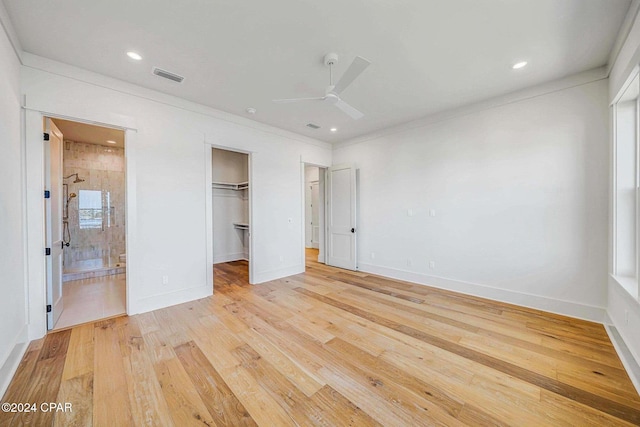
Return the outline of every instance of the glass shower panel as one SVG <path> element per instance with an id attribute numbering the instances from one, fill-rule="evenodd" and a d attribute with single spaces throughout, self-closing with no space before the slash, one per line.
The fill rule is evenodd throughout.
<path id="1" fill-rule="evenodd" d="M 125 194 L 124 149 L 74 142 L 69 150 L 65 151 L 65 174 L 77 173 L 84 181 L 70 183 L 68 191 L 77 193 L 78 197 L 70 202 L 68 223 L 71 239 L 69 247 L 65 249 L 65 271 L 91 270 L 124 265 L 125 243 Z"/>

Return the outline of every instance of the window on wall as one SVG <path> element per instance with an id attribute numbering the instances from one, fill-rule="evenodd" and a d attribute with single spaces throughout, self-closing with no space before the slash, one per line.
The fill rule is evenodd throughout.
<path id="1" fill-rule="evenodd" d="M 614 150 L 613 154 L 614 186 L 614 253 L 613 272 L 617 279 L 634 297 L 638 299 L 638 274 L 640 262 L 638 249 L 640 226 L 639 195 L 638 187 L 640 182 L 639 171 L 639 108 L 638 101 L 640 90 L 640 82 L 637 73 L 614 104 Z"/>
<path id="2" fill-rule="evenodd" d="M 101 229 L 103 225 L 103 215 L 102 192 L 98 190 L 79 190 L 79 225 L 80 229 Z"/>

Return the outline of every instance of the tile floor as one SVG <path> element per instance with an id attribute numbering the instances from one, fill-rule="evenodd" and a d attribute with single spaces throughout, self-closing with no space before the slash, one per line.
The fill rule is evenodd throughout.
<path id="1" fill-rule="evenodd" d="M 56 330 L 79 324 L 125 313 L 125 273 L 113 275 L 65 282 L 63 286 L 63 303 L 64 309 L 53 330 Z"/>

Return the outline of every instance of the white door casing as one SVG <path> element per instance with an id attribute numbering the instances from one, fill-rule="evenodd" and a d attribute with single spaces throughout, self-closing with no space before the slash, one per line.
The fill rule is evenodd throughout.
<path id="1" fill-rule="evenodd" d="M 49 140 L 44 140 L 45 190 L 49 191 L 49 198 L 45 198 L 45 247 L 50 249 L 50 255 L 46 256 L 47 305 L 52 308 L 47 313 L 47 329 L 52 330 L 63 310 L 62 274 L 63 270 L 63 231 L 62 222 L 63 202 L 63 134 L 48 117 L 45 121 L 45 133 L 49 135 Z"/>
<path id="2" fill-rule="evenodd" d="M 311 185 L 311 247 L 318 249 L 319 247 L 319 224 L 320 226 L 319 215 L 320 206 L 319 199 L 319 182 L 312 182 Z"/>
<path id="3" fill-rule="evenodd" d="M 329 167 L 328 172 L 328 178 L 327 237 L 327 251 L 326 264 L 351 270 L 357 270 L 356 255 L 356 169 L 351 163 Z"/>

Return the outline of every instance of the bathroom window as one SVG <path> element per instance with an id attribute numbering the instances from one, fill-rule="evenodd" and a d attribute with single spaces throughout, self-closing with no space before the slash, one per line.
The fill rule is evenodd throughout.
<path id="1" fill-rule="evenodd" d="M 102 192 L 98 190 L 79 190 L 79 225 L 80 229 L 101 229 L 103 225 L 103 213 Z"/>

